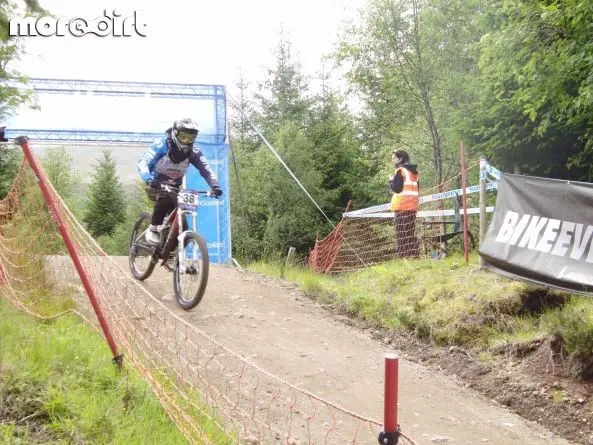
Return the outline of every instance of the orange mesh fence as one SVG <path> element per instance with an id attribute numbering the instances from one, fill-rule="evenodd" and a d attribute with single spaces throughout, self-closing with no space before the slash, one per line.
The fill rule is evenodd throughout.
<path id="1" fill-rule="evenodd" d="M 104 336 L 103 331 L 63 239 L 40 191 L 39 179 L 46 183 L 55 207 L 68 231 L 101 311 L 123 358 L 123 366 L 132 366 L 147 381 L 169 415 L 190 443 L 221 444 L 368 444 L 377 442 L 382 423 L 350 411 L 277 377 L 221 344 L 168 309 L 137 282 L 111 258 L 107 256 L 65 205 L 42 171 L 38 180 L 28 163 L 24 161 L 9 195 L 0 202 L 0 295 L 28 313 L 43 318 L 51 318 L 68 311 L 76 313 Z M 402 434 L 399 443 L 414 443 Z"/>
<path id="2" fill-rule="evenodd" d="M 364 209 L 345 212 L 341 221 L 327 237 L 316 242 L 309 257 L 309 267 L 322 272 L 347 272 L 379 263 L 401 259 L 428 258 L 441 258 L 456 250 L 463 252 L 464 235 L 463 228 L 462 182 L 461 173 L 437 186 L 427 190 L 420 190 L 421 195 L 418 212 L 391 212 L 389 203 Z M 468 237 L 470 250 L 477 249 L 479 240 L 479 187 L 478 183 L 479 171 L 479 162 L 475 162 L 465 170 L 470 183 L 466 185 L 469 230 Z M 487 191 L 496 190 L 496 182 L 487 183 Z M 487 211 L 492 212 L 494 207 L 489 207 Z"/>

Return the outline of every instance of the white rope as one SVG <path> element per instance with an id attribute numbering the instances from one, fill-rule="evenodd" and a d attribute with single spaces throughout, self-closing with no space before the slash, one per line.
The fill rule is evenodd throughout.
<path id="1" fill-rule="evenodd" d="M 246 120 L 256 132 L 258 135 L 295 180 L 315 205 L 335 230 L 336 227 L 315 201 L 281 158 L 273 147 L 263 135 L 259 129 L 237 104 L 227 92 L 227 94 L 229 99 L 241 113 Z M 343 234 L 340 234 L 340 238 L 344 241 L 347 246 L 355 255 L 362 264 L 364 266 L 369 266 L 360 256 Z"/>
<path id="2" fill-rule="evenodd" d="M 245 115 L 244 111 L 239 107 L 237 105 L 230 94 L 227 93 L 230 100 L 240 112 L 247 121 L 263 141 L 268 148 L 275 156 L 293 178 L 301 188 L 327 220 L 333 228 L 336 228 L 334 224 L 320 207 L 314 199 L 305 188 L 279 155 L 272 145 L 268 141 L 258 128 L 252 121 L 249 117 Z"/>

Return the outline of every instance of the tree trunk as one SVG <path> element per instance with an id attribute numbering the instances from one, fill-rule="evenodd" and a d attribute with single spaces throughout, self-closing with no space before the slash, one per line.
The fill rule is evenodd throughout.
<path id="1" fill-rule="evenodd" d="M 434 161 L 437 185 L 440 185 L 442 181 L 442 168 L 441 145 L 440 137 L 437 126 L 435 122 L 429 95 L 427 83 L 423 66 L 422 55 L 420 44 L 419 13 L 417 0 L 413 0 L 414 31 L 415 49 L 418 62 L 419 76 L 419 87 L 421 91 L 422 104 L 429 129 L 432 138 Z"/>
<path id="2" fill-rule="evenodd" d="M 428 98 L 428 93 L 423 85 L 422 94 L 423 105 L 425 109 L 425 114 L 433 142 L 433 150 L 435 166 L 435 170 L 437 181 L 437 185 L 442 183 L 442 168 L 441 145 L 440 137 L 433 115 L 429 97 Z"/>

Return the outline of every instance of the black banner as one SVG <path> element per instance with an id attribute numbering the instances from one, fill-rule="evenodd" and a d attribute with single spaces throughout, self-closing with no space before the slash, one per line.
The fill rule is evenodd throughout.
<path id="1" fill-rule="evenodd" d="M 505 275 L 564 290 L 593 295 L 593 184 L 508 174 L 504 173 L 500 179 L 494 216 L 479 251 L 487 266 Z"/>

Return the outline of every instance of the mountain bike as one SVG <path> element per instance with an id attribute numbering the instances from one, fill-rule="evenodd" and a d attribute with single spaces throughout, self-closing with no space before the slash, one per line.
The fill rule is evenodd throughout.
<path id="1" fill-rule="evenodd" d="M 161 266 L 173 273 L 173 284 L 176 301 L 185 310 L 191 309 L 200 303 L 207 285 L 209 270 L 209 260 L 206 242 L 200 234 L 196 232 L 198 200 L 200 195 L 215 196 L 209 191 L 203 191 L 183 189 L 167 184 L 160 184 L 160 193 L 166 193 L 177 199 L 177 207 L 165 217 L 162 225 L 158 226 L 159 236 L 159 242 L 156 246 L 147 241 L 145 235 L 151 222 L 152 213 L 148 212 L 142 212 L 139 218 L 134 224 L 130 240 L 129 265 L 133 277 L 141 281 L 147 279 L 152 273 L 157 263 L 161 260 Z M 197 286 L 196 291 L 188 291 L 183 289 L 182 280 L 187 277 Z M 194 230 L 189 230 L 187 220 L 188 215 L 191 220 Z M 146 266 L 142 266 L 142 259 L 148 260 Z"/>

